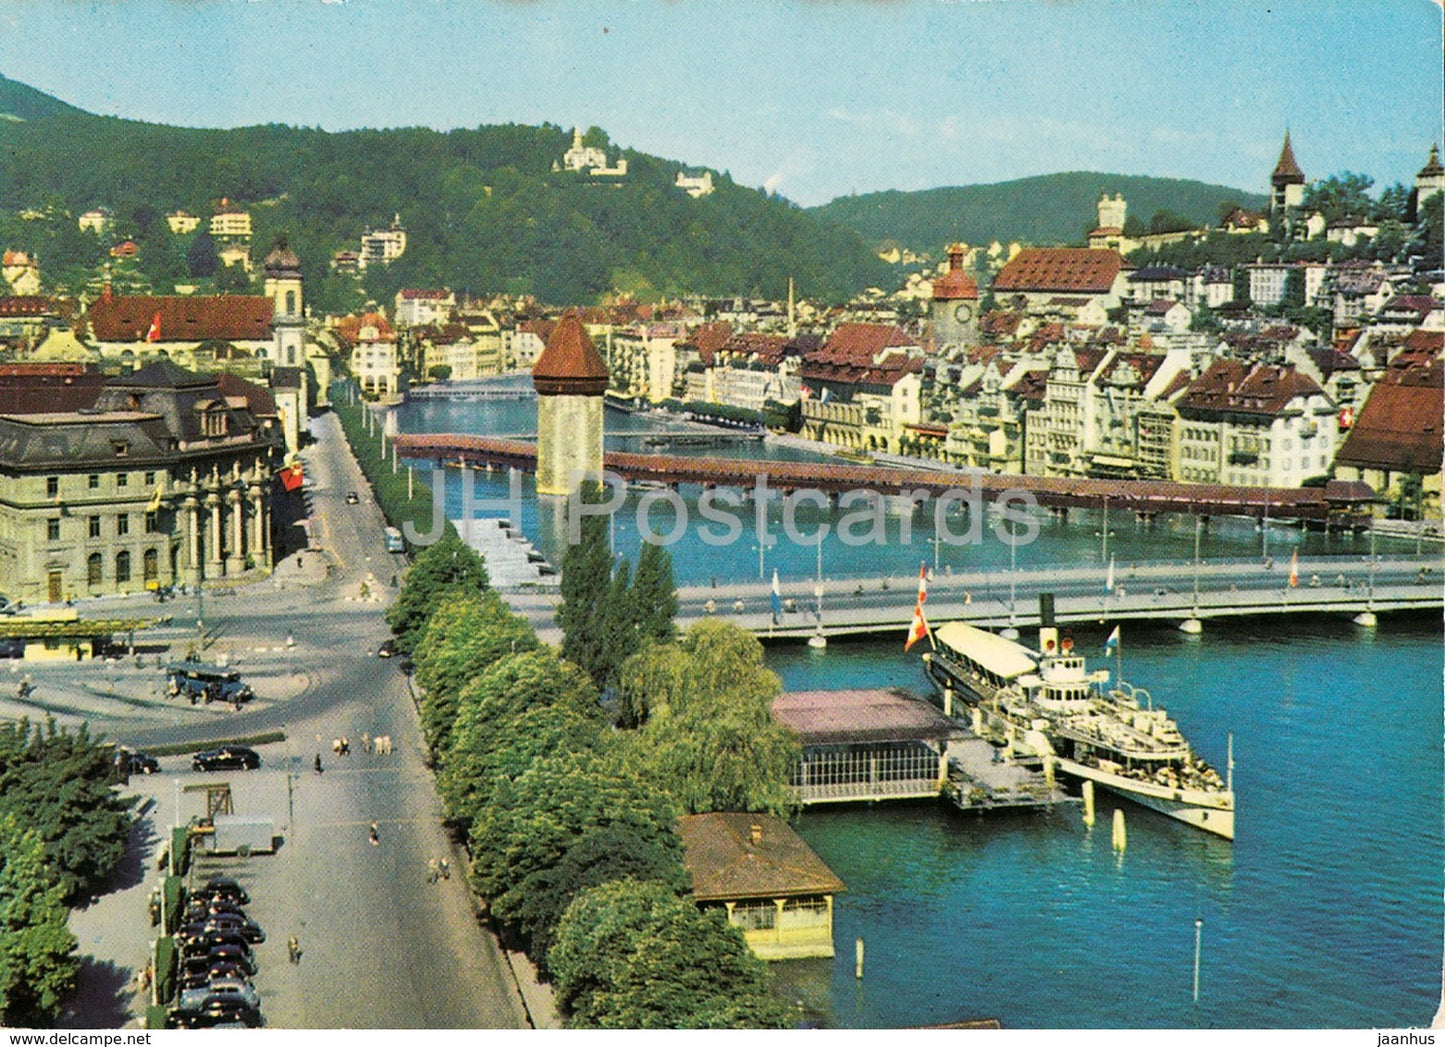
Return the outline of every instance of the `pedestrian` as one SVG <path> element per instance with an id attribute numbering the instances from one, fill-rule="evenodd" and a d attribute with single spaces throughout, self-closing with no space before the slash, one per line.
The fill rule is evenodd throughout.
<path id="1" fill-rule="evenodd" d="M 448 859 L 446 857 L 442 857 L 439 861 L 440 872 L 443 879 L 450 879 L 450 868 Z"/>
<path id="2" fill-rule="evenodd" d="M 370 842 L 374 846 L 379 846 L 379 830 L 377 822 L 373 821 L 370 826 L 369 835 Z"/>
<path id="3" fill-rule="evenodd" d="M 322 761 L 319 752 L 317 752 L 314 757 L 313 765 L 315 774 L 320 775 L 323 773 Z"/>
<path id="4" fill-rule="evenodd" d="M 289 962 L 294 965 L 299 964 L 301 953 L 298 937 L 291 934 L 287 942 Z"/>
<path id="5" fill-rule="evenodd" d="M 440 872 L 438 859 L 434 858 L 428 860 L 428 884 L 435 884 L 439 878 Z"/>
<path id="6" fill-rule="evenodd" d="M 369 754 L 372 750 L 372 740 L 369 733 L 364 732 L 361 738 L 363 750 Z"/>

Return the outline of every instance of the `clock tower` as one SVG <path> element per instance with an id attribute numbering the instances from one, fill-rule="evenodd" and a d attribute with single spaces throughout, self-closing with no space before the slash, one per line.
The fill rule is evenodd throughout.
<path id="1" fill-rule="evenodd" d="M 948 248 L 949 269 L 933 282 L 931 315 L 936 344 L 941 348 L 952 346 L 971 346 L 977 344 L 979 327 L 979 292 L 976 283 L 963 269 L 964 244 L 955 243 Z"/>

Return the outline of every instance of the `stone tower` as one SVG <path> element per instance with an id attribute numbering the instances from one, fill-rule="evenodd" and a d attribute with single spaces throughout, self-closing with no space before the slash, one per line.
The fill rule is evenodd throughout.
<path id="1" fill-rule="evenodd" d="M 936 341 L 940 347 L 948 345 L 963 346 L 975 345 L 978 340 L 979 291 L 975 281 L 963 270 L 964 245 L 955 243 L 948 248 L 949 270 L 933 282 L 931 315 Z"/>
<path id="2" fill-rule="evenodd" d="M 536 490 L 539 495 L 570 495 L 577 487 L 584 472 L 600 473 L 603 465 L 603 397 L 608 381 L 608 369 L 585 331 L 576 310 L 569 310 L 557 323 L 533 369 L 532 378 L 538 396 L 537 421 L 538 432 Z"/>
<path id="3" fill-rule="evenodd" d="M 1127 204 L 1121 193 L 1116 193 L 1112 200 L 1107 193 L 1102 193 L 1097 206 L 1098 216 L 1098 226 L 1100 230 L 1118 230 L 1121 234 L 1126 220 Z"/>
<path id="4" fill-rule="evenodd" d="M 282 238 L 278 241 L 264 259 L 264 294 L 273 300 L 274 359 L 279 366 L 304 366 L 303 342 L 304 338 L 304 307 L 302 291 L 302 278 L 299 259 Z"/>
<path id="5" fill-rule="evenodd" d="M 1284 214 L 1287 210 L 1295 208 L 1301 204 L 1306 180 L 1293 155 L 1289 132 L 1286 132 L 1281 153 L 1271 177 L 1270 209 L 1272 214 Z"/>
<path id="6" fill-rule="evenodd" d="M 1418 172 L 1414 181 L 1410 204 L 1409 217 L 1411 221 L 1416 220 L 1419 208 L 1432 196 L 1445 192 L 1445 167 L 1441 163 L 1437 146 L 1432 144 L 1427 164 Z"/>

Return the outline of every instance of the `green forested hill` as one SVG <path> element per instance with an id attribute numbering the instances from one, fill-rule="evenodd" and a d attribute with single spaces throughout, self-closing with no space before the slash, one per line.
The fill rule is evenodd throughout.
<path id="1" fill-rule="evenodd" d="M 1082 244 L 1086 233 L 1097 224 L 1097 203 L 1101 192 L 1124 194 L 1130 219 L 1137 219 L 1143 232 L 1158 212 L 1172 212 L 1196 226 L 1217 223 L 1220 203 L 1232 202 L 1245 207 L 1260 207 L 1266 199 L 1263 195 L 1195 181 L 1087 172 L 1070 172 L 989 184 L 941 188 L 912 192 L 887 191 L 838 198 L 809 212 L 858 233 L 874 244 L 891 238 L 916 251 L 939 256 L 947 243 L 958 240 L 974 244 L 1017 241 L 1034 244 Z"/>
<path id="2" fill-rule="evenodd" d="M 43 92 L 0 75 L 0 119 L 11 120 L 32 120 L 59 114 L 84 112 Z"/>
<path id="3" fill-rule="evenodd" d="M 326 310 L 352 307 L 362 296 L 385 302 L 402 286 L 444 286 L 470 293 L 531 293 L 550 303 L 589 302 L 616 288 L 640 294 L 784 295 L 790 274 L 802 293 L 838 301 L 871 284 L 887 285 L 888 271 L 856 233 L 824 223 L 794 205 L 714 174 L 716 193 L 695 201 L 672 185 L 680 163 L 609 147 L 609 157 L 625 156 L 631 170 L 621 185 L 602 185 L 550 169 L 570 145 L 570 133 L 559 127 L 507 125 L 444 132 L 415 128 L 335 133 L 277 125 L 218 130 L 171 127 L 89 115 L 8 80 L 4 97 L 29 114 L 24 121 L 0 122 L 0 245 L 37 252 L 46 279 L 75 278 L 102 259 L 102 247 L 77 234 L 73 216 L 103 205 L 116 215 L 115 237 L 139 241 L 142 267 L 156 286 L 184 279 L 189 241 L 173 242 L 162 216 L 178 208 L 207 217 L 223 196 L 249 210 L 254 221 L 253 259 L 258 262 L 275 236 L 284 232 L 304 263 L 310 301 Z M 356 250 L 364 226 L 387 225 L 395 214 L 409 233 L 406 254 L 389 268 L 370 268 L 361 287 L 328 272 L 329 258 L 340 249 Z M 18 212 L 48 210 L 49 218 L 23 220 Z M 589 144 L 606 144 L 605 133 L 592 129 Z"/>

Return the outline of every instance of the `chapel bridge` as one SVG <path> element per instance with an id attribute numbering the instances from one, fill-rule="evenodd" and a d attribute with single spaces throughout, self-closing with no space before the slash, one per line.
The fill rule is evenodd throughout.
<path id="1" fill-rule="evenodd" d="M 706 458 L 607 451 L 603 468 L 633 482 L 750 488 L 765 474 L 770 488 L 784 492 L 810 489 L 832 494 L 866 489 L 886 496 L 921 490 L 934 497 L 950 490 L 973 491 L 975 483 L 982 499 L 995 502 L 1012 493 L 1029 492 L 1042 507 L 1063 510 L 1075 507 L 1114 507 L 1148 517 L 1158 513 L 1227 515 L 1314 522 L 1330 526 L 1362 526 L 1368 521 L 1368 505 L 1377 499 L 1372 489 L 1363 483 L 1332 481 L 1321 487 L 1271 488 L 1177 483 L 1159 480 L 1090 479 L 964 473 L 951 470 L 850 464 Z M 404 457 L 535 472 L 536 444 L 511 439 L 454 434 L 397 434 L 394 445 Z"/>

